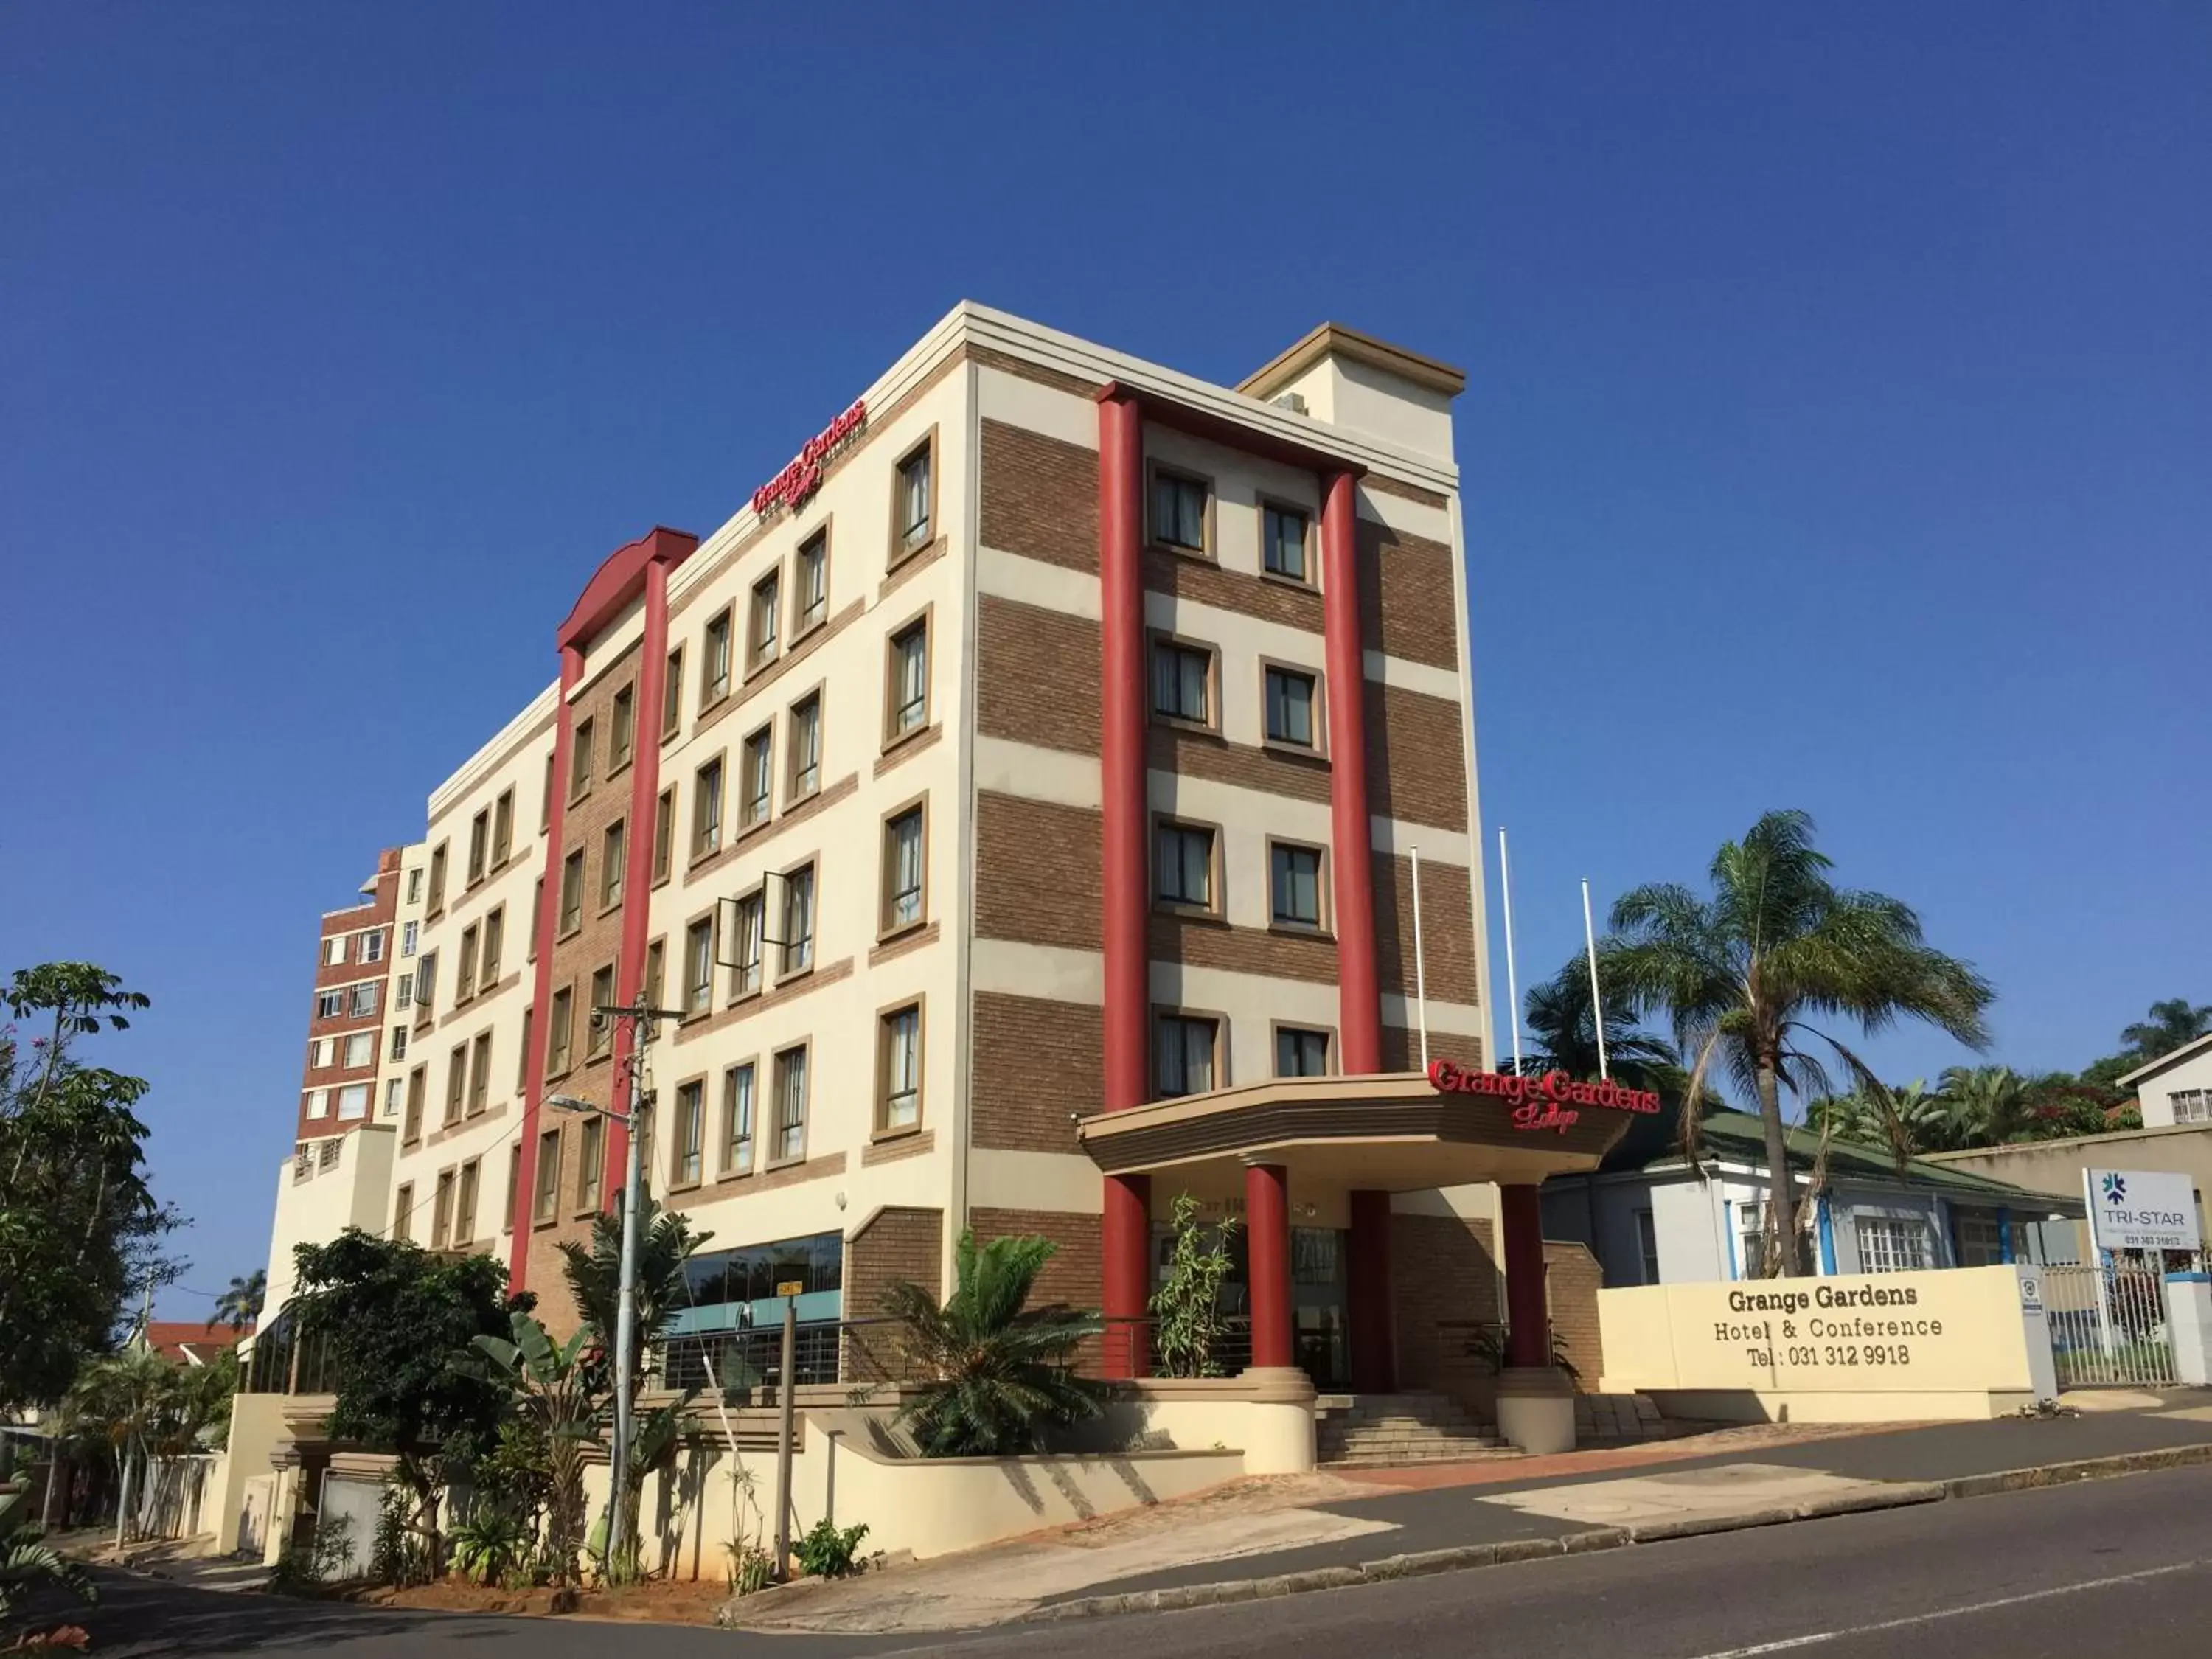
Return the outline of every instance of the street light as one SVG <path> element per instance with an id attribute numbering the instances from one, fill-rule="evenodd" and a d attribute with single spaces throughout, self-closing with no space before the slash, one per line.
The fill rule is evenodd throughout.
<path id="1" fill-rule="evenodd" d="M 610 1577 L 617 1552 L 626 1540 L 626 1478 L 633 1434 L 630 1376 L 635 1339 L 635 1279 L 641 1170 L 638 1127 L 644 1108 L 641 1084 L 641 1050 L 663 1018 L 680 1018 L 680 1012 L 639 1005 L 595 1006 L 594 1018 L 631 1021 L 632 1036 L 629 1056 L 629 1103 L 626 1110 L 558 1093 L 546 1097 L 545 1103 L 559 1110 L 597 1115 L 626 1127 L 626 1167 L 623 1189 L 623 1225 L 617 1285 L 618 1302 L 615 1346 L 616 1393 L 607 1553 Z"/>

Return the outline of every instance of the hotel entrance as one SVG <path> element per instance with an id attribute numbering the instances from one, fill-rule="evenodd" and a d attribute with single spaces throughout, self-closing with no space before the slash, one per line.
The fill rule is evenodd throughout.
<path id="1" fill-rule="evenodd" d="M 1340 1227 L 1293 1224 L 1289 1232 L 1292 1305 L 1292 1359 L 1320 1393 L 1340 1393 L 1351 1389 L 1346 1317 L 1346 1231 Z M 1251 1322 L 1250 1239 L 1242 1223 L 1242 1200 L 1218 1200 L 1206 1206 L 1215 1218 L 1208 1226 L 1208 1245 L 1218 1242 L 1224 1216 L 1236 1222 L 1226 1243 L 1232 1266 L 1221 1290 L 1218 1305 L 1231 1324 L 1225 1368 L 1235 1372 L 1249 1363 Z M 1174 1231 L 1163 1222 L 1152 1224 L 1152 1288 L 1155 1292 L 1165 1283 L 1174 1250 Z"/>

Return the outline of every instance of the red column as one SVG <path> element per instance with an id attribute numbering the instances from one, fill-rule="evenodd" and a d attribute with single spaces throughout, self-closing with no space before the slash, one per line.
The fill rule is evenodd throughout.
<path id="1" fill-rule="evenodd" d="M 1508 1335 L 1506 1364 L 1518 1368 L 1548 1367 L 1551 1359 L 1539 1188 L 1533 1184 L 1500 1186 L 1501 1225 L 1505 1258 Z"/>
<path id="2" fill-rule="evenodd" d="M 1293 1363 L 1287 1173 L 1284 1166 L 1254 1164 L 1246 1165 L 1246 1224 L 1248 1233 L 1248 1272 L 1251 1326 L 1251 1365 L 1255 1368 L 1289 1368 Z"/>
<path id="3" fill-rule="evenodd" d="M 1102 786 L 1103 1105 L 1110 1111 L 1141 1105 L 1148 1099 L 1147 833 L 1142 554 L 1144 518 L 1142 417 L 1139 404 L 1127 396 L 1109 395 L 1099 401 L 1099 555 L 1102 615 Z M 1106 1176 L 1102 1232 L 1103 1311 L 1109 1321 L 1139 1321 L 1146 1313 L 1149 1286 L 1149 1180 L 1145 1176 Z M 1139 1376 L 1146 1370 L 1143 1335 L 1133 1322 L 1116 1328 L 1131 1333 L 1127 1342 L 1109 1342 L 1104 1358 L 1109 1376 Z"/>
<path id="4" fill-rule="evenodd" d="M 1345 1074 L 1371 1073 L 1381 1070 L 1379 997 L 1376 958 L 1371 848 L 1364 738 L 1364 647 L 1361 635 L 1354 479 L 1341 471 L 1325 476 L 1321 532 L 1333 838 L 1333 887 L 1339 955 L 1340 1065 Z"/>
<path id="5" fill-rule="evenodd" d="M 520 1134 L 520 1158 L 516 1174 L 509 1267 L 511 1291 L 526 1287 L 530 1242 L 534 1221 L 535 1168 L 544 1076 L 545 1036 L 549 1029 L 554 945 L 557 932 L 563 826 L 572 752 L 573 720 L 568 695 L 582 677 L 584 660 L 581 648 L 566 645 L 562 648 L 559 700 L 556 712 L 553 775 L 542 889 L 535 928 L 538 949 L 533 973 L 532 1046 L 525 1059 L 525 1098 Z"/>
<path id="6" fill-rule="evenodd" d="M 1350 1223 L 1346 1267 L 1351 1382 L 1355 1393 L 1389 1393 L 1395 1391 L 1395 1331 L 1390 1252 L 1390 1194 L 1382 1190 L 1355 1189 L 1350 1193 Z"/>

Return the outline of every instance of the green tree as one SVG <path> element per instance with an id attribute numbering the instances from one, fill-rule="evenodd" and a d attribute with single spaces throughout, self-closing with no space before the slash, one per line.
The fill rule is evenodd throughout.
<path id="1" fill-rule="evenodd" d="M 2212 1005 L 2193 1006 L 2185 998 L 2166 999 L 2151 1005 L 2146 1019 L 2129 1024 L 2120 1034 L 2121 1042 L 2134 1052 L 2137 1065 L 2148 1063 L 2212 1032 Z"/>
<path id="2" fill-rule="evenodd" d="M 1161 1375 L 1178 1376 L 1213 1376 L 1222 1373 L 1214 1352 L 1226 1331 L 1227 1319 L 1220 1303 L 1220 1291 L 1234 1266 L 1228 1244 L 1237 1224 L 1230 1219 L 1213 1225 L 1200 1222 L 1198 1200 L 1183 1192 L 1173 1200 L 1170 1224 L 1173 1245 L 1164 1281 L 1151 1300 L 1151 1310 L 1157 1322 L 1156 1345 Z"/>
<path id="3" fill-rule="evenodd" d="M 512 1315 L 533 1308 L 535 1297 L 507 1295 L 506 1267 L 487 1255 L 450 1259 L 350 1227 L 328 1243 L 300 1245 L 295 1252 L 300 1339 L 323 1343 L 335 1377 L 335 1404 L 326 1424 L 330 1436 L 392 1454 L 416 1504 L 412 1524 L 434 1577 L 443 1570 L 438 1504 L 449 1474 L 491 1447 L 508 1402 L 508 1387 L 486 1372 L 473 1343 L 478 1335 L 504 1337 L 512 1332 Z"/>
<path id="4" fill-rule="evenodd" d="M 210 1329 L 219 1323 L 234 1331 L 243 1331 L 255 1325 L 265 1301 L 266 1270 L 256 1268 L 249 1276 L 232 1278 L 226 1291 L 218 1297 L 208 1324 Z"/>
<path id="5" fill-rule="evenodd" d="M 0 993 L 8 1018 L 0 1027 L 0 1417 L 24 1406 L 51 1405 L 68 1389 L 87 1356 L 111 1350 L 126 1308 L 141 1292 L 173 1279 L 179 1268 L 161 1247 L 181 1220 L 152 1196 L 143 1156 L 147 1128 L 135 1111 L 149 1089 L 143 1079 L 83 1062 L 76 1054 L 79 1043 L 96 1033 L 122 1031 L 149 999 L 125 988 L 118 976 L 90 963 L 64 962 L 16 971 Z"/>
<path id="6" fill-rule="evenodd" d="M 599 1421 L 605 1399 L 603 1372 L 585 1359 L 587 1331 L 579 1330 L 563 1344 L 556 1345 L 536 1319 L 519 1311 L 511 1316 L 509 1339 L 479 1334 L 473 1342 L 511 1393 L 543 1455 L 547 1478 L 543 1550 L 544 1560 L 557 1584 L 574 1584 L 578 1578 L 577 1555 L 585 1538 L 585 1470 L 587 1451 L 599 1444 Z M 515 1441 L 510 1424 L 501 1430 L 501 1451 L 511 1451 Z"/>
<path id="7" fill-rule="evenodd" d="M 1044 1237 L 1001 1237 L 979 1247 L 971 1231 L 962 1235 L 956 1249 L 956 1287 L 941 1308 L 929 1291 L 911 1283 L 896 1282 L 884 1292 L 883 1310 L 904 1325 L 904 1346 L 921 1378 L 901 1407 L 896 1420 L 909 1426 L 926 1456 L 1004 1455 L 1037 1451 L 1050 1428 L 1101 1414 L 1104 1391 L 1101 1385 L 1073 1374 L 1073 1356 L 1079 1343 L 1103 1331 L 1100 1316 L 1063 1304 L 1027 1305 L 1038 1274 L 1056 1250 Z"/>
<path id="8" fill-rule="evenodd" d="M 1772 1255 L 1778 1272 L 1801 1271 L 1780 1094 L 1785 1085 L 1804 1100 L 1829 1091 L 1826 1073 L 1808 1039 L 1822 1042 L 1880 1103 L 1889 1092 L 1850 1048 L 1812 1020 L 1841 1020 L 1873 1033 L 1906 1016 L 1932 1024 L 1976 1049 L 1985 1045 L 1991 988 L 1966 964 L 1926 945 L 1917 914 L 1896 898 L 1836 888 L 1827 876 L 1832 862 L 1814 848 L 1813 820 L 1802 811 L 1766 813 L 1740 842 L 1723 843 L 1710 866 L 1711 898 L 1672 883 L 1643 885 L 1614 904 L 1600 972 L 1635 1016 L 1667 1015 L 1683 1053 L 1692 1055 L 1692 1096 L 1716 1064 L 1759 1103 L 1770 1170 L 1770 1212 L 1777 1237 L 1794 1243 Z M 1893 1114 L 1886 1114 L 1899 1155 L 1906 1144 Z"/>
<path id="9" fill-rule="evenodd" d="M 1938 1080 L 1942 1095 L 1952 1103 L 1959 1135 L 1955 1144 L 1959 1147 L 1997 1146 L 2018 1138 L 2022 1130 L 2027 1103 L 2027 1081 L 2004 1065 L 1948 1067 Z"/>

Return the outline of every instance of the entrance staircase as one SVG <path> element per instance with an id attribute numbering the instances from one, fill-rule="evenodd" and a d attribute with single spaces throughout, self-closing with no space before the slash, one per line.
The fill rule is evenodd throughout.
<path id="1" fill-rule="evenodd" d="M 1504 1445 L 1493 1425 L 1480 1425 L 1453 1399 L 1438 1393 L 1418 1392 L 1386 1395 L 1323 1395 L 1316 1402 L 1316 1463 L 1334 1468 L 1389 1467 L 1417 1462 L 1456 1461 L 1501 1452 Z"/>

